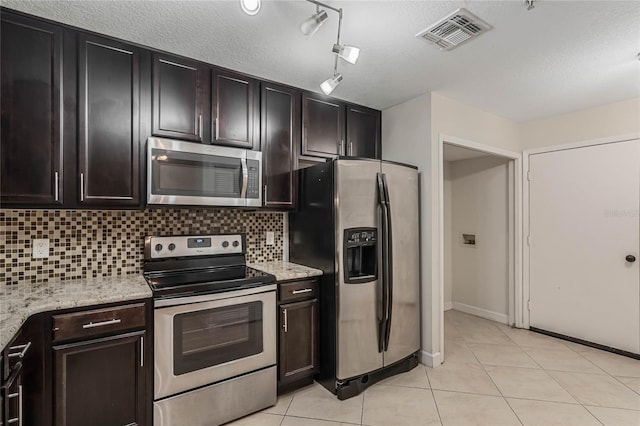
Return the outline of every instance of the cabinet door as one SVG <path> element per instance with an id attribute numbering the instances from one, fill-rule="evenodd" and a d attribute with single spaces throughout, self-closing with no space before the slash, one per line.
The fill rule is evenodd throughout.
<path id="1" fill-rule="evenodd" d="M 329 158 L 333 158 L 339 155 L 344 155 L 344 127 L 345 105 L 342 103 L 320 95 L 309 93 L 302 94 L 302 119 L 303 123 L 302 136 L 302 155 Z"/>
<path id="2" fill-rule="evenodd" d="M 62 85 L 62 30 L 52 25 L 10 14 L 3 11 L 1 15 L 1 108 L 0 199 L 1 203 L 30 204 L 58 204 L 62 202 L 62 154 L 63 142 L 61 137 L 62 107 L 61 89 Z"/>
<path id="3" fill-rule="evenodd" d="M 296 181 L 294 174 L 296 159 L 295 151 L 300 139 L 300 121 L 299 108 L 300 96 L 297 90 L 267 83 L 263 83 L 261 95 L 262 102 L 261 109 L 261 147 L 263 155 L 263 164 L 265 188 L 264 193 L 264 207 L 291 208 L 295 207 Z"/>
<path id="4" fill-rule="evenodd" d="M 212 142 L 218 144 L 236 146 L 250 149 L 254 148 L 254 132 L 257 127 L 254 116 L 258 109 L 257 102 L 256 81 L 241 75 L 219 70 L 212 70 Z"/>
<path id="5" fill-rule="evenodd" d="M 206 69 L 197 63 L 178 58 L 156 54 L 153 58 L 153 135 L 157 136 L 181 139 L 199 142 L 203 142 L 203 130 L 205 126 L 203 122 L 203 93 L 205 93 Z"/>
<path id="6" fill-rule="evenodd" d="M 97 426 L 145 424 L 145 373 L 142 348 L 144 336 L 142 332 L 61 346 L 54 347 L 54 391 L 55 395 L 54 416 L 56 426 L 91 425 Z"/>
<path id="7" fill-rule="evenodd" d="M 316 373 L 318 369 L 318 298 L 304 301 L 280 305 L 280 313 L 279 372 L 279 378 L 281 382 L 295 380 Z"/>
<path id="8" fill-rule="evenodd" d="M 137 205 L 140 201 L 139 175 L 140 171 L 139 112 L 139 69 L 140 51 L 134 47 L 113 41 L 92 36 L 80 35 L 78 46 L 79 75 L 78 114 L 79 133 L 78 140 L 80 203 L 85 204 L 122 205 Z"/>
<path id="9" fill-rule="evenodd" d="M 381 133 L 381 112 L 376 110 L 358 106 L 350 105 L 347 109 L 347 132 L 346 155 L 350 156 L 380 159 L 381 153 L 380 139 Z"/>

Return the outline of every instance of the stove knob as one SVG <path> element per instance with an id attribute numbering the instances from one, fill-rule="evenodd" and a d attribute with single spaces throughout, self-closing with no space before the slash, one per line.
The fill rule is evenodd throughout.
<path id="1" fill-rule="evenodd" d="M 172 251 L 176 248 L 176 247 L 174 243 L 170 243 L 168 247 L 169 250 Z"/>
<path id="2" fill-rule="evenodd" d="M 233 241 L 232 245 L 234 246 L 232 247 L 237 247 L 239 246 L 239 242 L 236 240 L 237 241 Z"/>
<path id="3" fill-rule="evenodd" d="M 222 243 L 222 247 L 225 248 L 227 248 L 229 246 L 229 242 L 227 241 L 223 241 Z"/>
<path id="4" fill-rule="evenodd" d="M 155 246 L 155 250 L 159 252 L 159 250 L 160 252 L 163 248 L 162 244 L 156 244 Z"/>

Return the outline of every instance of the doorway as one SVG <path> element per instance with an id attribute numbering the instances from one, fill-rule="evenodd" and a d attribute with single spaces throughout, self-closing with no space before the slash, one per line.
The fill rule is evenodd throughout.
<path id="1" fill-rule="evenodd" d="M 445 311 L 451 309 L 512 326 L 522 327 L 521 265 L 521 207 L 521 153 L 503 150 L 449 136 L 440 136 L 440 180 L 438 185 L 440 194 L 440 246 L 441 342 L 442 360 L 446 360 L 445 332 Z"/>

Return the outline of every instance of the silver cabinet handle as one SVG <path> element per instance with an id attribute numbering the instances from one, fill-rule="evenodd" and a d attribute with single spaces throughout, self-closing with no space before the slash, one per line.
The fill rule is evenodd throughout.
<path id="1" fill-rule="evenodd" d="M 23 426 L 23 387 L 21 383 L 18 387 L 18 405 L 19 403 L 18 410 L 18 424 L 19 426 Z"/>
<path id="2" fill-rule="evenodd" d="M 215 119 L 215 140 L 218 140 L 219 138 L 219 120 L 217 116 Z"/>
<path id="3" fill-rule="evenodd" d="M 144 336 L 141 336 L 140 339 L 140 366 L 143 367 L 144 365 Z"/>
<path id="4" fill-rule="evenodd" d="M 267 203 L 267 186 L 265 183 L 264 188 L 264 192 L 263 199 L 264 197 L 263 204 L 266 205 Z"/>
<path id="5" fill-rule="evenodd" d="M 20 383 L 18 386 L 18 392 L 16 393 L 8 394 L 7 397 L 8 399 L 12 399 L 16 397 L 18 398 L 18 413 L 17 417 L 7 419 L 7 424 L 13 424 L 17 423 L 19 426 L 23 426 L 23 387 Z"/>
<path id="6" fill-rule="evenodd" d="M 304 288 L 306 289 L 294 290 L 292 292 L 293 295 L 305 293 L 311 292 L 314 290 L 310 288 Z"/>
<path id="7" fill-rule="evenodd" d="M 57 170 L 54 174 L 55 183 L 54 190 L 54 197 L 55 201 L 59 201 L 59 173 Z"/>
<path id="8" fill-rule="evenodd" d="M 351 141 L 349 144 L 349 156 L 353 156 L 353 144 Z"/>
<path id="9" fill-rule="evenodd" d="M 202 126 L 203 128 L 202 121 L 202 115 L 199 115 L 198 122 L 198 136 L 201 140 L 202 138 Z"/>
<path id="10" fill-rule="evenodd" d="M 82 203 L 84 200 L 84 173 L 80 173 L 80 199 Z"/>
<path id="11" fill-rule="evenodd" d="M 339 144 L 339 149 L 338 156 L 343 155 L 344 140 L 342 139 Z"/>
<path id="12" fill-rule="evenodd" d="M 92 322 L 83 325 L 82 328 L 84 329 L 88 329 L 92 328 L 105 326 L 110 325 L 117 324 L 121 322 L 121 320 L 116 318 L 117 319 L 106 320 L 108 321 L 96 322 L 97 323 Z"/>
<path id="13" fill-rule="evenodd" d="M 287 310 L 288 309 L 283 309 L 284 318 L 284 322 L 283 327 L 285 333 L 289 332 L 288 331 L 287 311 Z"/>
<path id="14" fill-rule="evenodd" d="M 22 345 L 13 346 L 9 348 L 9 352 L 8 357 L 10 358 L 17 357 L 21 359 L 25 356 L 29 349 L 31 345 L 31 341 L 27 343 Z M 13 352 L 11 351 L 16 351 L 16 350 L 20 352 Z"/>
<path id="15" fill-rule="evenodd" d="M 242 186 L 241 191 L 240 198 L 246 198 L 247 189 L 248 183 L 248 170 L 246 158 L 242 158 L 241 160 L 242 176 Z"/>

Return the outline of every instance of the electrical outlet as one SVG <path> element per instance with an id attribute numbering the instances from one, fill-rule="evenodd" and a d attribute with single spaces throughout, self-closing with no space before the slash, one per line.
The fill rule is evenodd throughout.
<path id="1" fill-rule="evenodd" d="M 39 258 L 49 258 L 49 239 L 33 239 L 32 242 L 32 258 L 36 259 Z"/>
<path id="2" fill-rule="evenodd" d="M 266 245 L 274 245 L 275 243 L 275 233 L 272 231 L 267 231 L 266 234 Z"/>

